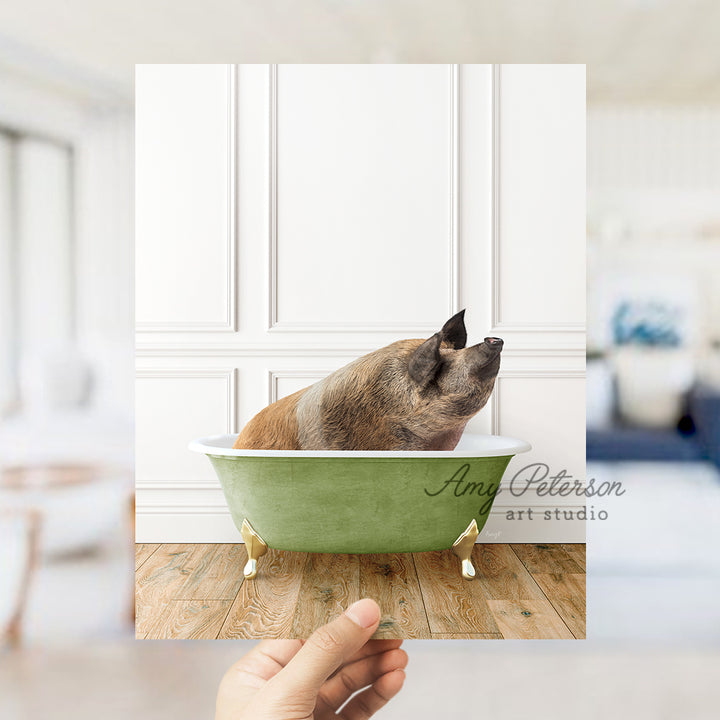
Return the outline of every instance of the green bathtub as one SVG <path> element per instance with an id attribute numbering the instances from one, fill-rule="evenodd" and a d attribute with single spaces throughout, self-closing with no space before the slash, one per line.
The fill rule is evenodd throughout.
<path id="1" fill-rule="evenodd" d="M 375 553 L 431 551 L 453 548 L 460 559 L 463 575 L 470 579 L 475 573 L 469 558 L 473 543 L 487 520 L 499 483 L 512 456 L 530 449 L 528 442 L 507 437 L 464 434 L 454 451 L 292 451 L 231 449 L 237 435 L 223 435 L 199 439 L 189 444 L 191 450 L 207 454 L 217 474 L 234 521 L 246 542 L 249 559 L 244 571 L 247 578 L 256 576 L 258 559 L 269 546 L 279 550 L 331 553 Z"/>

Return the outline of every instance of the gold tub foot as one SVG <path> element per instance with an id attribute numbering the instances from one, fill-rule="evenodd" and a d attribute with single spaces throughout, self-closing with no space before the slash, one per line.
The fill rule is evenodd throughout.
<path id="1" fill-rule="evenodd" d="M 267 552 L 268 546 L 252 527 L 248 520 L 244 518 L 241 528 L 241 534 L 245 543 L 248 559 L 243 571 L 245 579 L 253 579 L 257 574 L 257 562 L 259 558 Z"/>
<path id="2" fill-rule="evenodd" d="M 479 534 L 477 523 L 474 518 L 464 532 L 457 538 L 452 547 L 453 552 L 457 555 L 461 562 L 461 568 L 462 576 L 466 579 L 474 579 L 476 572 L 471 560 L 471 555 L 476 539 Z"/>

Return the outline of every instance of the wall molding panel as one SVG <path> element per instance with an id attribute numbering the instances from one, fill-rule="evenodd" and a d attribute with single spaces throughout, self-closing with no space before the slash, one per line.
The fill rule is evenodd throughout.
<path id="1" fill-rule="evenodd" d="M 432 333 L 437 330 L 433 325 L 411 321 L 387 322 L 382 321 L 346 322 L 290 321 L 281 320 L 279 316 L 278 235 L 278 210 L 279 206 L 278 179 L 278 65 L 270 65 L 268 70 L 269 162 L 268 204 L 270 211 L 267 265 L 268 310 L 267 331 L 273 333 L 399 333 L 407 332 Z M 449 138 L 448 147 L 449 169 L 447 187 L 448 216 L 447 241 L 448 292 L 447 303 L 448 318 L 458 311 L 460 302 L 459 273 L 460 242 L 458 221 L 460 145 L 460 65 L 450 63 L 448 67 L 448 114 Z"/>
<path id="2" fill-rule="evenodd" d="M 494 64 L 492 71 L 492 87 L 491 91 L 492 117 L 492 240 L 491 244 L 492 270 L 491 314 L 492 331 L 501 333 L 542 334 L 554 333 L 560 336 L 559 346 L 566 344 L 584 351 L 586 322 L 542 322 L 510 321 L 504 320 L 501 300 L 502 282 L 502 250 L 501 193 L 502 163 L 501 143 L 502 113 L 502 65 Z"/>
<path id="3" fill-rule="evenodd" d="M 585 379 L 585 369 L 529 369 L 501 370 L 496 380 L 495 386 L 491 400 L 491 433 L 494 435 L 502 435 L 500 419 L 501 397 L 501 387 L 503 379 L 511 379 L 515 378 L 526 379 Z"/>
<path id="4" fill-rule="evenodd" d="M 341 347 L 329 345 L 288 345 L 284 346 L 271 344 L 257 345 L 252 346 L 244 344 L 240 346 L 228 345 L 182 345 L 170 343 L 162 344 L 137 344 L 136 349 L 136 356 L 141 358 L 168 357 L 203 357 L 208 358 L 231 357 L 333 357 L 354 358 L 378 348 L 375 344 L 359 347 Z"/>
<path id="5" fill-rule="evenodd" d="M 270 344 L 252 346 L 214 345 L 177 345 L 172 343 L 158 344 L 149 344 L 141 343 L 136 346 L 136 356 L 140 358 L 185 357 L 204 357 L 208 358 L 227 357 L 328 357 L 355 358 L 377 349 L 378 345 L 370 344 L 360 347 L 341 347 L 329 345 L 303 345 L 285 346 Z M 539 347 L 506 347 L 503 351 L 503 358 L 575 358 L 585 363 L 585 347 Z"/>
<path id="6" fill-rule="evenodd" d="M 237 65 L 226 65 L 226 120 L 226 153 L 225 190 L 227 209 L 225 217 L 224 245 L 225 267 L 224 275 L 225 297 L 223 315 L 217 319 L 198 321 L 171 320 L 136 321 L 136 330 L 140 333 L 233 333 L 237 331 L 237 292 L 238 288 L 237 265 L 237 177 L 238 88 Z M 172 247 L 167 247 L 168 252 L 172 252 Z"/>
<path id="7" fill-rule="evenodd" d="M 144 367 L 136 369 L 136 379 L 187 379 L 191 380 L 198 379 L 221 379 L 226 381 L 227 407 L 226 428 L 229 433 L 238 432 L 238 409 L 237 405 L 238 389 L 238 369 L 231 368 L 183 367 L 179 368 L 157 367 Z"/>
<path id="8" fill-rule="evenodd" d="M 315 371 L 310 370 L 284 371 L 267 370 L 268 387 L 267 404 L 270 404 L 280 399 L 279 388 L 279 381 L 283 379 L 300 379 L 307 380 L 309 385 L 324 377 L 328 374 L 325 370 Z"/>

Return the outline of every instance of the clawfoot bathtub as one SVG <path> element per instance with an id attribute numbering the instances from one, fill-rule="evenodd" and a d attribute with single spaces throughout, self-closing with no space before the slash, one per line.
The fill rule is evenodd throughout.
<path id="1" fill-rule="evenodd" d="M 245 542 L 249 558 L 243 573 L 249 579 L 257 574 L 257 561 L 269 547 L 281 550 L 326 553 L 378 553 L 431 551 L 452 548 L 460 560 L 462 575 L 469 580 L 476 574 L 470 557 L 474 541 L 485 524 L 504 472 L 513 455 L 530 450 L 529 443 L 509 437 L 464 434 L 454 451 L 292 451 L 231 449 L 237 435 L 223 435 L 203 438 L 190 443 L 189 449 L 208 455 L 219 478 L 230 512 Z"/>

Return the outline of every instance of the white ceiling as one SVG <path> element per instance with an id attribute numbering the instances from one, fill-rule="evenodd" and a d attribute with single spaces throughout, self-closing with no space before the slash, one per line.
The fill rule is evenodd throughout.
<path id="1" fill-rule="evenodd" d="M 14 0 L 0 4 L 0 65 L 37 79 L 93 94 L 102 93 L 129 101 L 132 97 L 132 64 L 143 62 L 571 62 L 587 64 L 589 102 L 629 102 L 720 103 L 720 2 L 714 0 L 406 0 L 115 0 Z"/>

